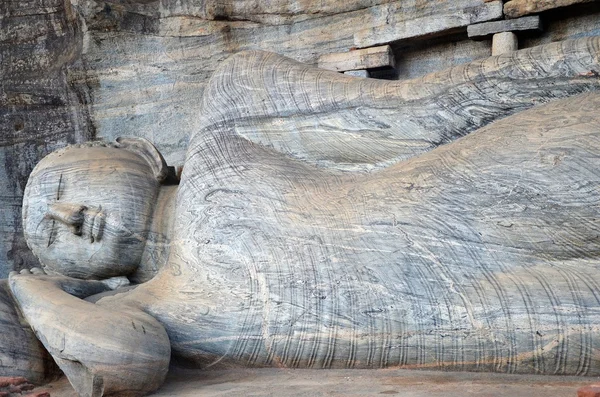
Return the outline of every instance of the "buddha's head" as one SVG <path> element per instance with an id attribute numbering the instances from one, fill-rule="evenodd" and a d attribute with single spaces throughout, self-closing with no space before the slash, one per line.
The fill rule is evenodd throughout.
<path id="1" fill-rule="evenodd" d="M 148 141 L 138 138 L 119 139 L 114 144 L 94 143 L 70 146 L 52 153 L 40 161 L 30 175 L 25 191 L 23 206 L 23 222 L 25 238 L 30 248 L 47 271 L 83 279 L 99 279 L 130 274 L 139 266 L 161 181 L 166 176 L 167 167 L 160 153 Z"/>

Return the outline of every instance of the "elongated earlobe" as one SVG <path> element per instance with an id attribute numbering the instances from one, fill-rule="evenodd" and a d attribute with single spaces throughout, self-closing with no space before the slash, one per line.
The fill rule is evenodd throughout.
<path id="1" fill-rule="evenodd" d="M 161 184 L 167 177 L 169 173 L 169 168 L 163 157 L 155 146 L 146 139 L 137 137 L 120 137 L 116 139 L 117 147 L 130 151 L 142 157 L 152 169 L 154 176 Z"/>

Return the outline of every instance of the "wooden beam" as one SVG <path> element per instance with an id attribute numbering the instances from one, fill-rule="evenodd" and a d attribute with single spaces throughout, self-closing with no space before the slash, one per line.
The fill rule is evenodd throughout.
<path id="1" fill-rule="evenodd" d="M 379 25 L 358 31 L 354 35 L 354 46 L 361 48 L 375 46 L 406 39 L 440 34 L 444 32 L 459 28 L 463 28 L 471 24 L 495 20 L 503 17 L 502 1 L 498 0 L 484 3 L 480 0 L 444 1 L 438 0 L 429 2 L 418 10 L 408 15 L 401 6 L 394 12 L 386 15 Z"/>
<path id="2" fill-rule="evenodd" d="M 384 46 L 380 46 L 340 53 L 325 54 L 319 57 L 318 62 L 318 67 L 325 69 L 337 71 L 364 70 L 385 67 L 395 67 L 394 55 L 389 45 Z"/>
<path id="3" fill-rule="evenodd" d="M 467 30 L 469 38 L 477 40 L 485 39 L 497 33 L 533 30 L 542 31 L 542 24 L 539 16 L 535 16 L 530 16 L 516 19 L 487 22 L 468 26 Z"/>

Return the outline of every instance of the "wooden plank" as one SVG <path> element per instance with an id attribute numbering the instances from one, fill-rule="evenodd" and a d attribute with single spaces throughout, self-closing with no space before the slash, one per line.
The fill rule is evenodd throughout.
<path id="1" fill-rule="evenodd" d="M 483 39 L 495 34 L 503 32 L 510 32 L 530 30 L 535 30 L 542 31 L 542 24 L 539 16 L 530 16 L 516 19 L 495 21 L 471 25 L 467 27 L 468 37 L 474 39 Z"/>
<path id="2" fill-rule="evenodd" d="M 394 55 L 389 45 L 384 46 L 380 46 L 340 53 L 325 54 L 319 57 L 317 65 L 321 68 L 336 71 L 345 71 L 371 69 L 385 67 L 395 67 Z"/>
<path id="3" fill-rule="evenodd" d="M 484 3 L 478 1 L 456 1 L 452 2 L 440 1 L 430 2 L 412 15 L 402 15 L 401 11 L 390 14 L 379 25 L 360 30 L 354 34 L 354 46 L 361 48 L 385 44 L 401 40 L 439 34 L 453 29 L 462 28 L 472 24 L 499 19 L 503 17 L 502 4 L 500 0 Z"/>
<path id="4" fill-rule="evenodd" d="M 571 5 L 581 3 L 593 2 L 595 0 L 510 0 L 504 6 L 504 13 L 509 18 L 515 18 L 527 15 L 533 14 L 552 9 Z"/>

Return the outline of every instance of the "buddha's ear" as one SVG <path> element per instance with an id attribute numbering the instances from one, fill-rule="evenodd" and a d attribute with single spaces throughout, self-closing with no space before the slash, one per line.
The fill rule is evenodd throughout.
<path id="1" fill-rule="evenodd" d="M 169 168 L 163 157 L 155 146 L 146 139 L 138 137 L 120 137 L 116 139 L 116 147 L 127 150 L 136 154 L 143 158 L 148 164 L 152 170 L 155 178 L 161 183 L 166 179 L 169 174 Z"/>

